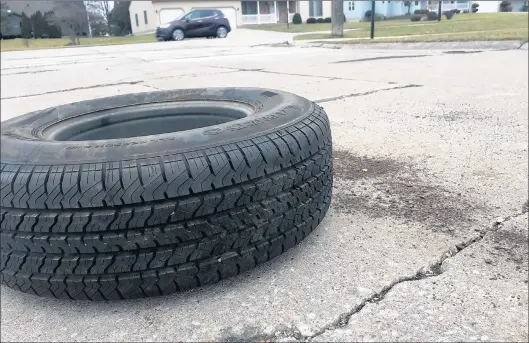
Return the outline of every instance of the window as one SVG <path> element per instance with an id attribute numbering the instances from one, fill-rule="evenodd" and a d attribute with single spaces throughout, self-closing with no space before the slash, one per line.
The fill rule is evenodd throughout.
<path id="1" fill-rule="evenodd" d="M 183 19 L 188 20 L 196 19 L 200 17 L 200 11 L 196 10 L 193 10 L 183 17 Z"/>
<path id="2" fill-rule="evenodd" d="M 143 12 L 144 16 L 144 19 L 145 25 L 148 25 L 147 11 L 145 11 Z"/>
<path id="3" fill-rule="evenodd" d="M 137 28 L 139 25 L 139 20 L 137 12 L 135 15 L 135 20 Z"/>
<path id="4" fill-rule="evenodd" d="M 309 0 L 309 16 L 314 17 L 314 16 L 318 17 L 319 15 L 321 18 L 322 14 L 322 0 Z"/>
<path id="5" fill-rule="evenodd" d="M 253 15 L 257 14 L 257 2 L 253 2 L 243 1 L 241 2 L 242 10 L 242 14 L 245 15 Z"/>
<path id="6" fill-rule="evenodd" d="M 200 12 L 200 16 L 201 18 L 212 17 L 216 15 L 214 11 L 212 10 L 201 10 Z"/>
<path id="7" fill-rule="evenodd" d="M 354 11 L 355 9 L 355 2 L 353 1 L 349 1 L 348 3 L 348 7 L 349 11 Z"/>

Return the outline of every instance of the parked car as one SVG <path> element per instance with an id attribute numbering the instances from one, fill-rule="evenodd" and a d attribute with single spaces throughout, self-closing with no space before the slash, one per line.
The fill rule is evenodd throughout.
<path id="1" fill-rule="evenodd" d="M 157 40 L 172 40 L 179 41 L 185 38 L 197 37 L 220 38 L 226 38 L 231 29 L 229 21 L 220 10 L 210 9 L 202 9 L 198 10 L 193 10 L 179 18 L 157 28 L 155 33 Z"/>

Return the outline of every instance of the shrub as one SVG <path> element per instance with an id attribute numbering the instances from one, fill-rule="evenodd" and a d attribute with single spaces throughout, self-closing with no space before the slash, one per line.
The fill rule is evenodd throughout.
<path id="1" fill-rule="evenodd" d="M 478 8 L 479 6 L 479 4 L 478 3 L 474 3 L 470 6 L 473 8 Z"/>
<path id="2" fill-rule="evenodd" d="M 402 15 L 386 17 L 385 20 L 403 20 L 410 19 L 411 17 L 411 15 L 405 14 L 403 15 Z"/>
<path id="3" fill-rule="evenodd" d="M 500 12 L 512 12 L 512 6 L 510 1 L 502 1 L 500 4 Z"/>
<path id="4" fill-rule="evenodd" d="M 429 12 L 426 19 L 429 21 L 431 21 L 438 20 L 438 14 L 435 12 Z"/>
<path id="5" fill-rule="evenodd" d="M 477 13 L 479 9 L 476 7 L 474 8 L 472 8 L 472 13 Z"/>
<path id="6" fill-rule="evenodd" d="M 311 17 L 307 19 L 306 22 L 308 24 L 313 24 L 317 22 L 315 18 Z"/>
<path id="7" fill-rule="evenodd" d="M 375 20 L 385 20 L 385 18 L 382 14 L 378 13 L 375 13 L 374 16 L 375 16 Z M 371 10 L 367 10 L 364 15 L 366 20 L 370 20 L 371 18 Z"/>
<path id="8" fill-rule="evenodd" d="M 461 10 L 460 9 L 456 9 L 454 10 L 456 14 L 460 14 L 461 12 Z"/>
<path id="9" fill-rule="evenodd" d="M 470 10 L 467 9 L 463 10 L 463 13 L 469 13 L 469 11 Z"/>
<path id="10" fill-rule="evenodd" d="M 327 18 L 325 18 L 324 21 L 326 23 L 331 23 L 332 21 L 333 20 L 329 17 Z"/>
<path id="11" fill-rule="evenodd" d="M 451 11 L 448 11 L 444 13 L 444 14 L 447 20 L 448 18 L 448 20 L 452 19 L 452 16 L 453 18 L 455 12 Z"/>
<path id="12" fill-rule="evenodd" d="M 317 18 L 316 21 L 318 23 L 323 23 L 326 21 L 322 18 Z"/>
<path id="13" fill-rule="evenodd" d="M 295 13 L 292 19 L 292 23 L 295 24 L 302 24 L 302 19 L 300 14 L 299 13 Z"/>
<path id="14" fill-rule="evenodd" d="M 421 21 L 422 17 L 423 16 L 419 14 L 415 14 L 411 16 L 410 19 L 413 22 Z"/>
<path id="15" fill-rule="evenodd" d="M 427 9 L 418 9 L 414 11 L 414 14 L 423 14 L 425 15 L 429 13 L 430 11 Z"/>

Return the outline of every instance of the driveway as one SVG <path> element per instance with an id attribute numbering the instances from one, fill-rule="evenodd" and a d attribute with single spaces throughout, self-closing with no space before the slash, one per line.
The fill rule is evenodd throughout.
<path id="1" fill-rule="evenodd" d="M 1 287 L 1 341 L 279 341 L 410 341 L 528 341 L 527 191 L 528 187 L 528 54 L 522 50 L 486 51 L 456 54 L 441 50 L 363 50 L 281 46 L 284 34 L 252 41 L 241 28 L 226 40 L 196 40 L 136 45 L 2 53 L 1 80 L 2 120 L 33 110 L 75 101 L 118 94 L 188 87 L 269 87 L 297 93 L 321 104 L 331 119 L 334 151 L 334 199 L 328 215 L 311 236 L 285 254 L 249 272 L 214 285 L 166 297 L 106 303 L 75 302 L 37 298 Z"/>

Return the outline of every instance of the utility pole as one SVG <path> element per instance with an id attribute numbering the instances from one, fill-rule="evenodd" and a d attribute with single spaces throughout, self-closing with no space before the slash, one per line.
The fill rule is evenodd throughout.
<path id="1" fill-rule="evenodd" d="M 286 1 L 287 11 L 287 29 L 289 29 L 289 13 L 290 15 L 289 8 L 289 2 L 291 1 Z"/>
<path id="2" fill-rule="evenodd" d="M 371 18 L 370 38 L 373 39 L 374 39 L 375 27 L 375 1 L 372 1 L 371 12 Z"/>
<path id="3" fill-rule="evenodd" d="M 331 35 L 334 37 L 343 37 L 343 29 L 345 16 L 343 6 L 344 0 L 332 0 L 331 6 L 332 6 L 331 18 L 332 26 Z"/>
<path id="4" fill-rule="evenodd" d="M 440 0 L 438 2 L 438 21 L 441 21 L 442 12 L 441 14 L 442 8 L 442 1 Z"/>

